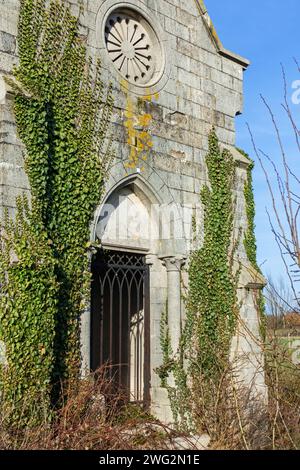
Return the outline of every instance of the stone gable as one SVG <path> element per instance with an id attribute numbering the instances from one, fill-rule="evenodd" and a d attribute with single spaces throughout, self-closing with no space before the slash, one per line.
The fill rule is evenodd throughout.
<path id="1" fill-rule="evenodd" d="M 106 239 L 123 249 L 138 249 L 147 255 L 147 262 L 150 266 L 150 308 L 151 364 L 151 406 L 154 413 L 167 422 L 172 420 L 168 398 L 155 372 L 162 360 L 159 340 L 161 315 L 165 308 L 167 299 L 172 319 L 172 342 L 176 344 L 184 316 L 184 307 L 180 297 L 181 275 L 187 283 L 185 271 L 181 272 L 192 247 L 192 216 L 196 214 L 200 231 L 203 216 L 199 201 L 200 188 L 207 182 L 205 162 L 209 132 L 214 125 L 221 144 L 232 151 L 238 163 L 236 185 L 237 204 L 235 222 L 236 230 L 247 228 L 244 191 L 248 163 L 235 149 L 235 117 L 243 110 L 243 72 L 249 61 L 224 49 L 217 36 L 202 0 L 130 0 L 122 2 L 118 0 L 84 0 L 84 13 L 81 18 L 81 34 L 86 38 L 90 55 L 94 60 L 101 58 L 105 83 L 111 81 L 115 100 L 112 122 L 113 143 L 116 156 L 106 188 L 105 202 L 111 203 L 118 194 L 127 198 L 137 215 L 150 213 L 150 205 L 174 205 L 174 232 L 171 237 L 159 237 L 154 241 L 139 240 L 135 231 L 131 229 L 132 239 L 127 241 L 127 247 L 111 239 L 111 231 L 106 233 Z M 12 109 L 12 96 L 9 91 L 3 92 L 4 80 L 0 84 L 0 160 L 0 208 L 14 209 L 16 195 L 29 190 L 23 159 L 24 147 L 17 137 Z M 16 42 L 19 0 L 0 0 L 0 75 L 10 75 L 18 60 Z M 260 351 L 252 340 L 243 338 L 242 346 L 236 338 L 234 354 L 238 356 L 245 353 L 251 356 L 243 365 L 243 376 L 250 382 L 258 371 L 257 385 L 263 389 L 263 376 L 259 365 Z M 247 300 L 240 314 L 256 335 L 258 330 L 255 305 L 248 288 L 240 285 L 239 296 Z M 90 336 L 91 312 L 87 312 L 82 320 L 82 344 L 83 370 L 90 369 L 91 363 Z M 91 232 L 92 239 L 105 237 L 106 226 L 102 226 L 103 204 L 96 213 Z M 141 43 L 139 59 L 133 60 L 135 52 L 134 24 L 139 32 Z M 114 41 L 116 50 L 108 51 L 107 35 L 112 32 L 118 38 Z M 118 15 L 132 33 L 118 33 Z M 72 11 L 78 15 L 79 1 L 71 0 Z M 124 68 L 127 59 L 134 62 L 129 71 Z M 247 261 L 242 242 L 239 257 Z M 121 224 L 129 224 L 128 220 L 121 219 Z M 144 38 L 149 38 L 149 44 L 144 42 Z M 189 210 L 181 212 L 186 205 Z M 107 25 L 109 33 L 104 32 Z"/>

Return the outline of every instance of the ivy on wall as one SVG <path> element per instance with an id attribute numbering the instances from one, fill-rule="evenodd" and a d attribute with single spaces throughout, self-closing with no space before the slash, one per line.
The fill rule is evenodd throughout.
<path id="1" fill-rule="evenodd" d="M 9 234 L 8 239 L 2 244 L 1 263 L 2 283 L 4 287 L 2 298 L 0 317 L 6 320 L 0 334 L 6 346 L 10 373 L 14 374 L 21 391 L 26 387 L 27 376 L 18 376 L 22 361 L 32 369 L 33 376 L 39 377 L 39 364 L 43 361 L 45 384 L 78 377 L 80 365 L 80 317 L 85 308 L 90 279 L 88 268 L 89 227 L 96 207 L 100 201 L 104 183 L 112 157 L 110 142 L 107 136 L 113 101 L 110 87 L 106 90 L 101 79 L 100 64 L 94 64 L 87 57 L 86 40 L 80 34 L 79 20 L 72 15 L 68 6 L 58 0 L 21 0 L 18 33 L 19 64 L 14 73 L 15 103 L 14 107 L 18 132 L 26 148 L 25 167 L 30 181 L 32 210 L 24 209 L 24 204 L 18 203 L 16 226 L 7 217 L 4 232 Z M 26 319 L 31 331 L 30 348 L 25 347 L 22 337 L 17 332 L 23 322 L 17 322 L 16 317 Z M 30 281 L 30 289 L 23 289 L 26 300 L 22 303 L 12 303 L 10 299 L 13 292 L 22 292 L 21 283 L 23 276 Z M 17 263 L 13 263 L 9 258 L 7 246 L 17 259 Z M 43 341 L 48 338 L 46 355 L 50 360 L 45 361 Z M 29 308 L 31 297 L 35 299 L 35 293 L 38 300 Z M 39 270 L 45 274 L 39 276 Z"/>
<path id="2" fill-rule="evenodd" d="M 8 412 L 11 418 L 18 418 L 20 405 L 23 421 L 27 424 L 33 421 L 50 407 L 50 388 L 54 359 L 54 351 L 55 321 L 57 313 L 57 304 L 58 284 L 55 272 L 55 261 L 51 252 L 46 233 L 40 230 L 35 224 L 28 206 L 27 198 L 18 198 L 17 203 L 17 213 L 14 221 L 10 220 L 7 211 L 4 219 L 5 233 L 2 239 L 2 250 L 0 256 L 0 275 L 2 287 L 2 294 L 0 298 L 0 334 L 6 350 L 6 366 L 1 377 L 1 386 L 5 391 L 5 400 L 10 408 Z"/>
<path id="3" fill-rule="evenodd" d="M 191 365 L 194 371 L 198 370 L 205 377 L 218 379 L 228 363 L 229 351 L 231 340 L 235 331 L 237 314 L 235 284 L 230 265 L 230 250 L 233 234 L 233 210 L 234 206 L 233 193 L 233 186 L 235 174 L 235 164 L 232 156 L 228 150 L 220 150 L 217 137 L 214 131 L 209 135 L 209 150 L 206 161 L 210 186 L 204 186 L 201 192 L 201 199 L 204 209 L 204 236 L 203 245 L 192 253 L 189 265 L 189 288 L 187 306 L 186 335 L 186 346 L 190 348 L 189 354 Z"/>
<path id="4" fill-rule="evenodd" d="M 249 155 L 242 150 L 238 148 L 238 151 L 249 160 L 249 165 L 247 169 L 247 177 L 244 188 L 244 194 L 246 205 L 247 227 L 244 236 L 244 247 L 248 258 L 253 268 L 261 274 L 261 270 L 257 262 L 257 249 L 255 233 L 255 204 L 253 188 L 253 177 L 252 175 L 254 167 L 254 162 L 250 159 Z M 262 339 L 265 340 L 266 330 L 265 303 L 263 292 L 260 291 L 257 298 L 257 308 L 260 321 L 260 331 Z"/>
<path id="5" fill-rule="evenodd" d="M 171 409 L 175 423 L 179 427 L 186 429 L 191 429 L 193 425 L 190 410 L 190 390 L 188 386 L 188 375 L 185 366 L 186 348 L 182 341 L 184 337 L 182 334 L 179 350 L 177 353 L 172 350 L 167 310 L 167 306 L 161 317 L 160 328 L 160 344 L 162 352 L 162 365 L 155 370 L 161 381 L 161 386 L 167 390 Z"/>
<path id="6" fill-rule="evenodd" d="M 253 189 L 253 179 L 252 174 L 254 167 L 254 162 L 250 159 L 249 155 L 242 150 L 238 148 L 237 149 L 243 156 L 249 160 L 249 164 L 247 168 L 247 177 L 244 188 L 244 194 L 246 205 L 247 228 L 244 234 L 244 246 L 248 259 L 252 265 L 255 269 L 259 270 L 257 263 L 257 250 L 255 234 L 255 205 Z"/>
<path id="7" fill-rule="evenodd" d="M 182 334 L 178 354 L 174 350 L 170 355 L 170 347 L 166 335 L 168 331 L 166 318 L 162 318 L 162 332 L 165 336 L 161 343 L 164 357 L 164 363 L 158 370 L 163 385 L 167 388 L 175 420 L 184 426 L 189 426 L 191 422 L 189 396 L 194 384 L 199 380 L 217 382 L 228 365 L 231 340 L 235 332 L 237 316 L 237 306 L 235 278 L 231 270 L 230 255 L 233 233 L 233 186 L 235 174 L 235 164 L 232 156 L 228 150 L 220 151 L 217 137 L 213 129 L 209 137 L 209 149 L 206 160 L 209 181 L 209 185 L 205 185 L 201 192 L 201 199 L 204 209 L 204 239 L 201 247 L 192 252 L 189 263 L 189 286 L 186 301 L 186 320 Z M 172 386 L 168 385 L 169 379 L 173 382 Z"/>
<path id="8" fill-rule="evenodd" d="M 221 151 L 214 129 L 209 136 L 209 149 L 206 159 L 208 173 L 209 185 L 204 186 L 201 192 L 201 199 L 204 210 L 204 239 L 201 247 L 192 252 L 188 267 L 189 286 L 186 298 L 186 320 L 182 333 L 178 352 L 172 351 L 169 333 L 167 314 L 162 315 L 161 324 L 161 347 L 163 355 L 163 365 L 157 369 L 162 385 L 168 391 L 171 407 L 176 423 L 182 427 L 191 429 L 194 425 L 193 414 L 193 389 L 199 390 L 199 382 L 206 401 L 212 399 L 211 392 L 229 366 L 229 358 L 231 342 L 236 330 L 239 307 L 236 294 L 237 282 L 240 272 L 233 273 L 232 257 L 241 239 L 233 240 L 234 205 L 233 189 L 235 174 L 235 163 L 230 152 L 226 150 Z M 254 165 L 246 153 L 238 149 L 249 161 L 244 191 L 246 207 L 247 227 L 244 233 L 243 243 L 248 258 L 254 269 L 260 272 L 257 262 L 255 230 L 255 205 L 253 191 L 252 172 Z M 263 293 L 259 291 L 257 306 L 263 336 L 265 322 Z M 194 232 L 196 233 L 196 224 L 193 219 Z"/>

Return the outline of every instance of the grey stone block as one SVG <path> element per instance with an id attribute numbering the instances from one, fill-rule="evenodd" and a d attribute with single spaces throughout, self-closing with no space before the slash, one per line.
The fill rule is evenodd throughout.
<path id="1" fill-rule="evenodd" d="M 15 36 L 6 32 L 0 31 L 0 51 L 7 53 L 14 54 L 16 49 L 16 40 Z"/>

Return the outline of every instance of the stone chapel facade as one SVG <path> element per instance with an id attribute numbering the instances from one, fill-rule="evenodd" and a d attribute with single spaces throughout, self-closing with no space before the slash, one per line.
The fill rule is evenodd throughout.
<path id="1" fill-rule="evenodd" d="M 194 216 L 201 235 L 202 212 L 199 195 L 201 187 L 207 180 L 205 161 L 209 133 L 214 125 L 222 146 L 229 149 L 238 163 L 236 186 L 237 204 L 235 218 L 236 229 L 247 229 L 244 187 L 249 161 L 235 149 L 235 117 L 243 111 L 243 73 L 249 64 L 247 60 L 225 49 L 216 34 L 202 0 L 84 0 L 81 31 L 87 38 L 89 54 L 102 60 L 104 82 L 112 81 L 115 101 L 112 121 L 113 143 L 116 156 L 106 185 L 105 196 L 97 210 L 91 232 L 91 241 L 100 241 L 106 252 L 99 252 L 92 263 L 93 278 L 91 306 L 82 317 L 82 373 L 96 368 L 107 361 L 112 362 L 120 384 L 127 386 L 134 400 L 148 402 L 153 413 L 166 422 L 173 421 L 167 394 L 154 370 L 162 364 L 160 344 L 160 321 L 163 310 L 168 309 L 172 347 L 176 350 L 184 317 L 182 292 L 188 281 L 185 268 L 193 245 L 192 221 Z M 264 286 L 264 279 L 250 267 L 242 242 L 238 253 L 242 266 L 239 289 L 241 323 L 232 345 L 232 359 L 239 361 L 240 377 L 253 386 L 264 394 L 262 354 L 255 339 L 260 333 L 255 303 L 256 293 Z M 23 162 L 24 147 L 17 137 L 12 108 L 13 97 L 0 76 L 0 208 L 14 208 L 16 195 L 29 190 Z M 16 42 L 19 0 L 0 0 L 0 75 L 10 75 L 18 60 Z M 79 1 L 71 0 L 72 9 L 78 14 Z"/>

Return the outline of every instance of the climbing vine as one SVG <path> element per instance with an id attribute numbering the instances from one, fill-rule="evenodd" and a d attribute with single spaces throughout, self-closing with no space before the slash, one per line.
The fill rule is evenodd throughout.
<path id="1" fill-rule="evenodd" d="M 163 356 L 162 364 L 156 371 L 161 379 L 161 386 L 167 390 L 173 417 L 176 425 L 184 429 L 191 429 L 192 423 L 190 409 L 190 392 L 187 381 L 188 379 L 187 373 L 185 369 L 184 358 L 185 349 L 183 344 L 181 342 L 178 353 L 172 350 L 168 319 L 167 313 L 163 312 L 160 324 L 160 344 Z"/>
<path id="2" fill-rule="evenodd" d="M 261 273 L 261 270 L 257 262 L 257 250 L 255 232 L 255 203 L 253 189 L 253 179 L 252 175 L 254 167 L 254 162 L 250 159 L 249 155 L 240 149 L 236 149 L 249 160 L 249 165 L 247 169 L 247 177 L 244 188 L 244 194 L 246 205 L 247 227 L 244 236 L 244 246 L 248 259 L 253 267 L 257 272 Z M 266 331 L 265 303 L 263 293 L 259 292 L 257 300 L 257 307 L 260 320 L 260 330 L 262 339 L 265 339 Z"/>
<path id="3" fill-rule="evenodd" d="M 46 233 L 37 228 L 31 215 L 26 198 L 18 198 L 16 218 L 13 222 L 6 211 L 4 219 L 5 233 L 2 234 L 2 243 L 0 257 L 0 275 L 2 287 L 2 294 L 0 298 L 0 330 L 1 340 L 5 344 L 6 360 L 6 367 L 1 375 L 1 385 L 5 392 L 5 400 L 9 408 L 8 415 L 13 419 L 18 419 L 20 407 L 24 424 L 34 421 L 50 407 L 50 385 L 53 368 L 54 354 L 53 350 L 55 329 L 55 320 L 57 312 L 57 303 L 58 285 L 55 273 L 55 263 L 47 237 Z"/>
<path id="4" fill-rule="evenodd" d="M 182 333 L 178 351 L 171 351 L 167 316 L 162 314 L 161 325 L 161 347 L 163 354 L 163 364 L 157 371 L 161 379 L 161 384 L 168 392 L 172 411 L 176 422 L 181 426 L 191 428 L 193 424 L 193 390 L 197 390 L 200 382 L 204 399 L 210 401 L 212 393 L 225 371 L 229 369 L 229 358 L 231 342 L 236 329 L 238 314 L 238 306 L 236 293 L 237 283 L 240 271 L 233 272 L 233 255 L 240 242 L 240 238 L 233 240 L 234 205 L 233 190 L 235 171 L 235 163 L 229 151 L 220 149 L 214 129 L 209 136 L 209 149 L 206 160 L 209 182 L 209 186 L 204 186 L 201 192 L 201 199 L 204 210 L 204 239 L 201 247 L 192 252 L 188 268 L 189 284 L 186 300 L 186 320 Z M 249 161 L 244 191 L 246 205 L 247 227 L 244 233 L 243 243 L 248 258 L 254 269 L 261 272 L 257 264 L 255 230 L 255 205 L 253 192 L 252 173 L 254 165 L 246 153 L 238 149 Z M 261 331 L 264 335 L 265 316 L 263 294 L 259 292 L 257 306 L 261 322 Z M 194 232 L 198 231 L 194 220 L 193 220 Z M 193 241 L 197 242 L 197 236 Z"/>
<path id="5" fill-rule="evenodd" d="M 14 374 L 20 390 L 20 398 L 27 383 L 27 377 L 25 373 L 18 376 L 21 364 L 30 364 L 38 387 L 40 374 L 45 378 L 44 384 L 55 383 L 60 379 L 69 379 L 78 377 L 81 357 L 79 343 L 80 317 L 85 307 L 85 301 L 90 279 L 88 269 L 89 227 L 96 207 L 100 200 L 104 182 L 112 157 L 110 142 L 107 134 L 112 108 L 111 88 L 105 89 L 101 76 L 100 63 L 94 64 L 87 57 L 86 40 L 79 33 L 79 19 L 72 15 L 68 6 L 58 0 L 21 0 L 18 33 L 19 65 L 14 72 L 15 103 L 14 107 L 18 132 L 26 148 L 25 165 L 31 188 L 31 210 L 18 203 L 16 225 L 7 218 L 3 233 L 8 233 L 7 241 L 2 244 L 1 263 L 2 283 L 5 289 L 1 299 L 1 321 L 6 318 L 0 334 L 5 344 L 10 374 Z M 18 323 L 17 319 L 26 318 L 30 340 L 24 344 L 24 337 L 18 333 L 22 323 Z M 11 299 L 18 292 L 24 296 L 25 301 L 13 303 Z M 16 264 L 11 261 L 9 252 L 18 259 Z M 22 281 L 28 280 L 28 287 L 21 288 Z"/>
<path id="6" fill-rule="evenodd" d="M 191 390 L 199 378 L 207 382 L 217 382 L 228 364 L 231 340 L 235 332 L 237 315 L 237 304 L 235 282 L 235 278 L 231 270 L 230 255 L 230 249 L 233 239 L 233 186 L 235 174 L 235 164 L 232 156 L 228 150 L 220 151 L 217 137 L 213 129 L 209 137 L 209 151 L 206 158 L 209 181 L 209 186 L 205 185 L 201 192 L 201 199 L 204 209 L 204 238 L 202 246 L 198 248 L 191 254 L 188 271 L 189 277 L 189 286 L 186 301 L 186 321 L 182 332 L 179 351 L 173 351 L 171 358 L 166 347 L 167 342 L 162 342 L 165 361 L 158 372 L 165 381 L 167 375 L 173 382 L 173 387 L 167 386 L 172 408 L 176 418 L 185 424 L 190 423 L 190 416 L 188 398 Z M 161 321 L 165 323 L 165 318 Z"/>
<path id="7" fill-rule="evenodd" d="M 230 264 L 230 248 L 233 236 L 233 186 L 235 174 L 235 164 L 232 156 L 228 150 L 220 151 L 217 137 L 214 131 L 209 135 L 209 150 L 206 160 L 210 187 L 204 186 L 201 193 L 201 199 L 204 209 L 204 236 L 203 245 L 192 253 L 189 266 L 189 289 L 187 303 L 187 317 L 185 331 L 185 343 L 189 350 L 189 359 L 193 372 L 200 372 L 204 377 L 217 380 L 228 363 L 230 343 L 235 330 L 237 314 L 235 283 Z"/>
<path id="8" fill-rule="evenodd" d="M 246 153 L 242 150 L 237 148 L 237 149 L 243 156 L 249 160 L 249 164 L 247 168 L 247 177 L 244 188 L 244 194 L 246 205 L 247 227 L 244 236 L 244 246 L 248 259 L 252 265 L 255 269 L 259 270 L 257 263 L 257 250 L 255 234 L 255 204 L 253 190 L 253 181 L 252 174 L 254 167 L 254 163 Z"/>

